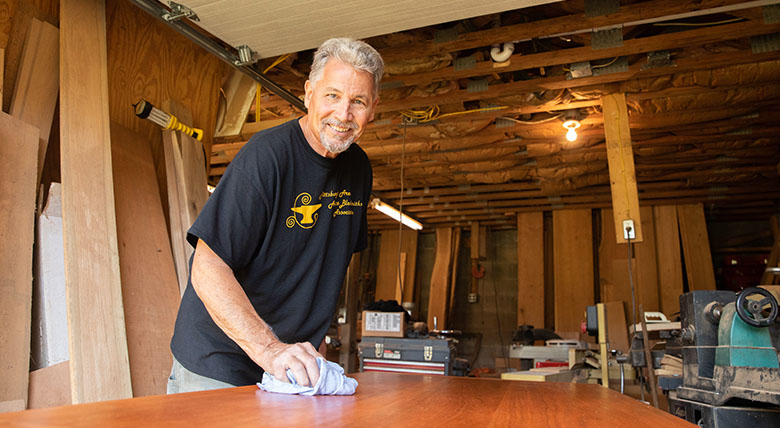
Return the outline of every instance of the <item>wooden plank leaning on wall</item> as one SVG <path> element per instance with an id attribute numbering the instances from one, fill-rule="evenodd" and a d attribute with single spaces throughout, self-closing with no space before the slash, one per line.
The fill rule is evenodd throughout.
<path id="1" fill-rule="evenodd" d="M 695 204 L 677 205 L 677 211 L 680 234 L 682 243 L 689 290 L 715 290 L 714 266 L 713 266 L 704 212 L 702 203 Z"/>
<path id="2" fill-rule="evenodd" d="M 401 299 L 398 283 L 399 276 L 398 272 L 399 262 L 399 244 L 398 237 L 400 232 L 396 229 L 381 230 L 379 261 L 377 267 L 376 292 L 375 296 L 376 300 L 396 300 L 400 303 L 405 302 L 413 302 L 415 283 L 415 275 L 417 252 L 417 247 L 419 232 L 408 228 L 404 226 L 401 235 L 400 251 L 401 255 L 405 254 L 405 265 L 403 271 L 403 295 Z"/>
<path id="3" fill-rule="evenodd" d="M 59 89 L 59 30 L 51 24 L 33 18 L 29 32 L 23 50 L 21 62 L 11 103 L 10 114 L 15 117 L 38 128 L 40 132 L 39 139 L 39 148 L 37 158 L 37 184 L 40 184 L 41 175 L 48 145 Z"/>
<path id="4" fill-rule="evenodd" d="M 164 160 L 165 164 L 169 213 L 169 229 L 175 265 L 181 294 L 183 294 L 188 281 L 189 271 L 189 261 L 195 249 L 186 240 L 187 232 L 195 220 L 208 199 L 207 182 L 204 151 L 202 142 L 178 131 L 163 131 Z M 183 123 L 192 123 L 192 112 L 182 105 L 169 99 L 162 106 L 164 110 L 175 116 Z"/>
<path id="5" fill-rule="evenodd" d="M 150 146 L 146 139 L 116 123 L 111 123 L 112 157 L 120 269 L 133 397 L 165 394 L 172 361 L 169 345 L 178 306 L 180 295 L 158 189 Z"/>
<path id="6" fill-rule="evenodd" d="M 37 129 L 0 111 L 0 214 L 0 262 L 3 266 L 0 272 L 0 351 L 0 412 L 22 410 L 26 409 L 29 374 L 33 247 L 35 213 L 37 149 L 39 134 Z"/>
<path id="7" fill-rule="evenodd" d="M 659 287 L 660 310 L 668 316 L 680 312 L 679 298 L 683 291 L 682 263 L 676 206 L 667 205 L 665 206 L 654 206 L 655 231 Z"/>
<path id="8" fill-rule="evenodd" d="M 132 397 L 118 257 L 110 145 L 105 12 L 105 3 L 100 0 L 62 0 L 60 7 L 60 101 L 61 163 L 66 279 L 68 302 L 70 366 L 72 399 L 77 403 Z"/>
<path id="9" fill-rule="evenodd" d="M 434 329 L 434 317 L 436 317 L 436 326 L 439 330 L 446 329 L 448 301 L 448 296 L 452 257 L 453 235 L 453 228 L 436 228 L 436 247 L 434 264 L 431 276 L 427 323 L 430 330 Z"/>
<path id="10" fill-rule="evenodd" d="M 593 247 L 591 209 L 578 209 L 576 210 L 553 210 L 554 260 L 554 272 L 555 330 L 561 332 L 580 332 L 580 323 L 583 318 L 586 306 L 594 304 L 593 265 Z"/>
<path id="11" fill-rule="evenodd" d="M 536 328 L 544 328 L 544 251 L 543 228 L 543 212 L 518 213 L 517 226 L 518 236 L 517 240 L 518 258 L 518 302 L 517 325 L 532 325 Z"/>

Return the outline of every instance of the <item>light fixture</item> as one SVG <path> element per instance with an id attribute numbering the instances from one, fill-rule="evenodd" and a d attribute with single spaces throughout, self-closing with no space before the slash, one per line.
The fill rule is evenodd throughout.
<path id="1" fill-rule="evenodd" d="M 421 230 L 423 227 L 420 222 L 405 214 L 403 214 L 396 208 L 382 201 L 378 198 L 373 198 L 369 204 L 369 206 L 398 221 L 410 228 L 417 230 Z"/>
<path id="2" fill-rule="evenodd" d="M 570 119 L 565 121 L 562 126 L 568 130 L 566 134 L 566 139 L 570 142 L 574 142 L 578 136 L 576 130 L 578 128 L 582 125 L 578 120 L 574 119 Z"/>

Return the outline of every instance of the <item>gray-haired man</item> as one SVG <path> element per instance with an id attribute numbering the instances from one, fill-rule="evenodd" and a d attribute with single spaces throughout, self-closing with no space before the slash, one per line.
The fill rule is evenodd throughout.
<path id="1" fill-rule="evenodd" d="M 231 163 L 213 194 L 187 235 L 190 243 L 196 247 L 191 264 L 191 276 L 179 310 L 171 346 L 175 360 L 169 384 L 169 393 L 257 383 L 265 370 L 279 379 L 286 379 L 285 372 L 289 368 L 301 385 L 315 384 L 319 375 L 315 345 L 321 343 L 337 304 L 339 291 L 352 253 L 365 249 L 367 241 L 366 209 L 371 191 L 372 173 L 368 158 L 355 143 L 373 118 L 383 66 L 380 55 L 366 43 L 349 39 L 332 39 L 323 43 L 315 54 L 312 69 L 304 88 L 308 115 L 254 135 Z"/>

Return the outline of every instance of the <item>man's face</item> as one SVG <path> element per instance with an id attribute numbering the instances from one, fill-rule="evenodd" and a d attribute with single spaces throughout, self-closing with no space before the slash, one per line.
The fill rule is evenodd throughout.
<path id="1" fill-rule="evenodd" d="M 345 150 L 362 135 L 368 122 L 373 120 L 374 108 L 379 98 L 374 96 L 374 84 L 372 74 L 358 70 L 336 59 L 332 59 L 327 62 L 320 79 L 314 85 L 308 80 L 305 85 L 305 104 L 308 109 L 307 128 L 306 135 L 317 152 L 322 154 L 320 148 L 327 152 L 324 156 L 333 157 Z"/>

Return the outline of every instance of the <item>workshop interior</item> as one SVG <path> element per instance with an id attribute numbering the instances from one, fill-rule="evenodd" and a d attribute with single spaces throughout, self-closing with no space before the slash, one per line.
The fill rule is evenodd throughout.
<path id="1" fill-rule="evenodd" d="M 466 0 L 391 1 L 147 0 L 0 0 L 0 262 L 0 426 L 123 426 L 131 421 L 199 425 L 250 425 L 254 412 L 280 417 L 270 425 L 354 425 L 380 422 L 377 406 L 396 416 L 391 426 L 458 426 L 482 423 L 500 426 L 625 426 L 780 427 L 780 3 L 776 0 L 533 0 L 481 2 Z M 362 39 L 382 54 L 385 66 L 374 117 L 358 142 L 374 170 L 367 214 L 368 248 L 351 256 L 332 320 L 318 351 L 360 383 L 354 397 L 268 397 L 256 387 L 165 396 L 172 360 L 169 344 L 194 253 L 186 233 L 251 135 L 306 115 L 304 92 L 315 49 L 331 36 Z M 236 402 L 220 420 L 210 403 Z M 312 216 L 304 202 L 287 215 Z"/>

